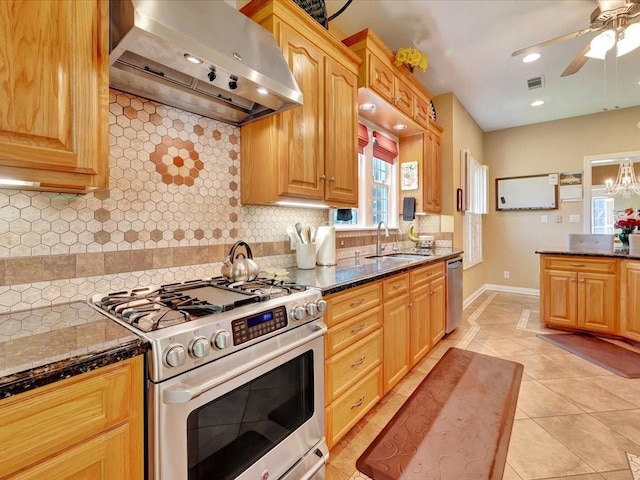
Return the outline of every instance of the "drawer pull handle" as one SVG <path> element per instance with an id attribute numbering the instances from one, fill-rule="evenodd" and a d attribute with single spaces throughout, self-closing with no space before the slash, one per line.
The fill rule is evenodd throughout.
<path id="1" fill-rule="evenodd" d="M 360 305 L 364 303 L 364 299 L 361 299 L 350 303 L 351 307 L 355 307 Z"/>
<path id="2" fill-rule="evenodd" d="M 361 331 L 365 328 L 365 324 L 362 324 L 356 327 L 351 330 L 351 333 L 357 333 Z"/>
<path id="3" fill-rule="evenodd" d="M 363 364 L 365 359 L 365 355 L 358 360 L 352 363 L 351 366 L 352 367 L 354 367 L 359 366 Z"/>
<path id="4" fill-rule="evenodd" d="M 352 405 L 351 406 L 350 408 L 352 409 L 357 408 L 361 406 L 365 398 L 363 395 L 359 400 L 359 401 Z"/>
<path id="5" fill-rule="evenodd" d="M 394 284 L 392 288 L 395 290 L 396 290 L 402 287 L 404 285 L 400 284 L 396 284 L 395 286 Z"/>
<path id="6" fill-rule="evenodd" d="M 577 263 L 571 263 L 571 266 L 576 267 L 585 267 L 585 264 Z"/>

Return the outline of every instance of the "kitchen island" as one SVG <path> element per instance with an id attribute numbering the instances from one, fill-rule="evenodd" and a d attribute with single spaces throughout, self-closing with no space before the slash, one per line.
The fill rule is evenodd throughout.
<path id="1" fill-rule="evenodd" d="M 613 337 L 618 337 L 640 342 L 640 254 L 630 254 L 625 250 L 605 251 L 540 250 L 535 252 L 540 255 L 541 321 L 552 327 L 574 330 L 582 330 Z"/>

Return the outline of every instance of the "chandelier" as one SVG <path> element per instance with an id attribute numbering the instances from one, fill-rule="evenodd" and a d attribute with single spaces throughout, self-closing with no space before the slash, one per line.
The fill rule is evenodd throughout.
<path id="1" fill-rule="evenodd" d="M 613 196 L 620 195 L 624 198 L 628 198 L 632 195 L 640 195 L 640 185 L 638 182 L 634 171 L 633 162 L 629 160 L 624 160 L 620 165 L 617 177 L 615 182 L 611 179 L 607 179 L 605 182 L 606 195 Z"/>

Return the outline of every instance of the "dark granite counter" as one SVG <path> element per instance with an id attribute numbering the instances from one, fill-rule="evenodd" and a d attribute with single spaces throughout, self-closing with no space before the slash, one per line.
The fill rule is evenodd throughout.
<path id="1" fill-rule="evenodd" d="M 555 255 L 590 257 L 610 257 L 622 259 L 640 259 L 640 252 L 631 253 L 627 250 L 620 249 L 610 250 L 577 250 L 559 249 L 557 250 L 536 250 L 535 254 Z"/>
<path id="2" fill-rule="evenodd" d="M 375 258 L 359 257 L 338 260 L 337 266 L 325 267 L 317 266 L 313 269 L 305 270 L 293 267 L 287 269 L 287 279 L 300 284 L 321 289 L 325 296 L 404 272 L 423 265 L 460 256 L 464 251 L 453 248 L 437 248 L 433 253 L 427 256 L 418 254 L 402 258 L 391 258 L 391 255 Z"/>
<path id="3" fill-rule="evenodd" d="M 84 302 L 74 302 L 68 304 L 0 315 L 0 399 L 123 360 L 145 353 L 147 349 L 147 342 L 120 325 L 97 312 Z"/>

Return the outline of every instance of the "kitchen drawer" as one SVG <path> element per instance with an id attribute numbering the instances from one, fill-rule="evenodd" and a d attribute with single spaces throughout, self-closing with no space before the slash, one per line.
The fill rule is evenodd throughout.
<path id="1" fill-rule="evenodd" d="M 407 273 L 405 274 L 397 275 L 389 278 L 383 281 L 383 294 L 384 300 L 398 296 L 407 293 L 409 290 L 409 274 Z"/>
<path id="2" fill-rule="evenodd" d="M 330 327 L 338 323 L 361 313 L 380 304 L 381 292 L 381 282 L 376 282 L 339 293 L 334 296 L 327 298 L 328 306 L 327 314 L 325 317 L 326 324 Z"/>
<path id="3" fill-rule="evenodd" d="M 544 269 L 553 270 L 589 271 L 591 272 L 616 273 L 618 265 L 618 259 L 597 258 L 576 256 L 575 257 L 557 256 L 545 256 L 543 261 Z"/>
<path id="4" fill-rule="evenodd" d="M 326 411 L 327 414 L 326 435 L 329 448 L 333 446 L 367 413 L 380 399 L 382 395 L 382 371 L 381 367 L 377 367 L 362 379 L 337 400 L 330 405 Z"/>
<path id="5" fill-rule="evenodd" d="M 342 322 L 335 326 L 329 329 L 325 338 L 325 355 L 327 358 L 333 355 L 363 338 L 382 326 L 382 308 L 378 306 L 347 321 Z"/>
<path id="6" fill-rule="evenodd" d="M 444 262 L 438 262 L 438 263 L 419 268 L 414 270 L 410 272 L 410 284 L 412 289 L 416 287 L 421 286 L 440 276 L 444 275 L 445 272 L 444 267 Z"/>
<path id="7" fill-rule="evenodd" d="M 142 399 L 132 399 L 134 395 L 139 394 L 143 384 L 142 371 L 142 356 L 121 362 L 23 393 L 0 401 L 0 479 L 9 473 L 36 463 L 49 456 L 88 439 L 112 427 L 127 421 L 133 406 L 138 406 Z"/>
<path id="8" fill-rule="evenodd" d="M 338 397 L 374 367 L 380 365 L 382 358 L 382 339 L 381 330 L 378 330 L 350 347 L 335 355 L 326 361 L 325 366 L 326 370 L 325 375 L 325 403 L 328 404 Z"/>

